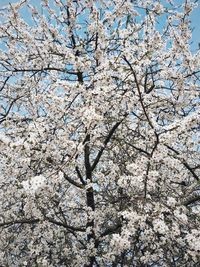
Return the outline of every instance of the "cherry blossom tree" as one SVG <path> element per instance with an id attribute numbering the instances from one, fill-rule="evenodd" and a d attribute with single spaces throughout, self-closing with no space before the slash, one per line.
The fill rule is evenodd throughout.
<path id="1" fill-rule="evenodd" d="M 200 156 L 199 141 L 200 126 L 199 122 L 200 114 L 199 102 L 200 86 L 199 80 L 200 52 L 190 50 L 192 32 L 190 24 L 190 15 L 196 4 L 189 0 L 179 1 L 179 5 L 172 1 L 134 0 L 80 0 L 56 0 L 52 1 L 42 0 L 39 7 L 31 6 L 31 1 L 20 1 L 2 8 L 0 12 L 0 103 L 0 167 L 0 265 L 7 267 L 23 266 L 38 267 L 91 266 L 134 267 L 173 266 L 190 267 L 199 266 L 200 244 L 200 181 Z M 23 18 L 23 12 L 29 15 Z"/>

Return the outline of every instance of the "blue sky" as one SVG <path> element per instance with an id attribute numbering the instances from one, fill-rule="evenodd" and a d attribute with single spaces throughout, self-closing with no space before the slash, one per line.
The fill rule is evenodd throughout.
<path id="1" fill-rule="evenodd" d="M 192 39 L 193 43 L 191 47 L 193 51 L 194 50 L 198 49 L 198 45 L 200 42 L 200 0 L 198 0 L 199 6 L 193 12 L 191 17 L 192 27 L 194 28 L 193 33 L 193 37 Z M 5 5 L 9 4 L 10 3 L 14 3 L 19 1 L 17 0 L 0 0 L 0 8 L 1 8 Z M 40 0 L 32 0 L 30 1 L 33 5 L 37 5 L 38 6 L 40 2 Z M 50 0 L 52 1 L 54 0 Z"/>
<path id="2" fill-rule="evenodd" d="M 194 44 L 193 44 L 192 48 L 197 49 L 198 47 L 198 43 L 200 43 L 200 1 L 198 1 L 199 6 L 198 7 L 198 8 L 193 11 L 191 18 L 192 23 L 192 27 L 194 27 L 193 36 L 193 40 Z"/>

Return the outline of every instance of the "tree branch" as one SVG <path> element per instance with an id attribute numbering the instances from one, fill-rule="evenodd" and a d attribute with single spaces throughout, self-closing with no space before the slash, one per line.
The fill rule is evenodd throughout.
<path id="1" fill-rule="evenodd" d="M 101 235 L 101 237 L 103 237 L 114 233 L 118 232 L 118 231 L 122 226 L 122 225 L 119 221 L 119 223 L 113 226 L 106 229 Z"/>
<path id="2" fill-rule="evenodd" d="M 116 130 L 119 126 L 122 123 L 123 119 L 121 121 L 116 123 L 112 128 L 105 140 L 104 142 L 104 146 L 100 149 L 91 167 L 92 172 L 93 171 L 97 165 L 107 145 L 111 139 Z"/>
<path id="3" fill-rule="evenodd" d="M 86 230 L 86 228 L 82 227 L 77 227 L 69 225 L 68 224 L 57 221 L 51 218 L 45 217 L 45 219 L 52 223 L 70 230 L 74 231 L 78 232 L 77 231 L 81 232 L 85 232 Z"/>
<path id="4" fill-rule="evenodd" d="M 125 58 L 127 57 L 124 57 L 125 62 L 127 63 L 130 68 L 130 69 L 132 73 L 133 74 L 137 89 L 139 96 L 140 102 L 144 113 L 148 122 L 152 129 L 154 129 L 154 127 L 146 111 L 146 109 L 143 102 L 141 90 L 140 92 L 140 86 L 138 81 L 137 78 L 135 71 L 134 71 L 132 66 L 130 62 Z"/>
<path id="5" fill-rule="evenodd" d="M 86 182 L 85 182 L 79 169 L 77 165 L 75 168 L 75 169 L 77 173 L 77 177 L 78 176 L 80 180 L 83 185 L 86 185 Z"/>
<path id="6" fill-rule="evenodd" d="M 190 199 L 186 199 L 183 203 L 183 205 L 187 206 L 195 203 L 196 202 L 200 201 L 200 195 L 193 195 L 195 196 L 188 198 Z"/>
<path id="7" fill-rule="evenodd" d="M 0 223 L 0 227 L 7 226 L 7 227 L 12 225 L 19 224 L 30 224 L 37 223 L 41 220 L 37 219 L 31 218 L 29 219 L 22 219 L 11 221 Z"/>
<path id="8" fill-rule="evenodd" d="M 185 161 L 182 161 L 182 163 L 190 172 L 197 181 L 199 181 L 199 177 L 198 176 L 194 171 L 192 167 Z M 166 147 L 172 151 L 177 155 L 180 155 L 180 153 L 176 150 L 168 145 L 165 145 Z"/>
<path id="9" fill-rule="evenodd" d="M 60 168 L 60 170 L 61 170 L 63 174 L 65 179 L 70 183 L 79 188 L 83 189 L 85 187 L 83 185 L 75 181 L 70 177 Z"/>

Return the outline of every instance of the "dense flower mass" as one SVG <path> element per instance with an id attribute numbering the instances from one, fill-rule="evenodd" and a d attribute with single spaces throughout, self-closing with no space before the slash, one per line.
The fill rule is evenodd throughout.
<path id="1" fill-rule="evenodd" d="M 191 40 L 190 15 L 197 1 L 111 0 L 68 0 L 41 0 L 35 7 L 31 1 L 23 0 L 0 9 L 0 199 L 0 266 L 57 267 L 123 267 L 198 267 L 200 259 L 200 118 L 199 96 L 200 92 L 200 50 L 191 52 L 190 45 Z"/>

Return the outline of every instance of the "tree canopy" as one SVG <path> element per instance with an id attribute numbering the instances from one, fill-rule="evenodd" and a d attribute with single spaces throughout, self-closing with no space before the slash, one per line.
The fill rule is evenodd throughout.
<path id="1" fill-rule="evenodd" d="M 189 18 L 196 1 L 185 0 L 178 4 L 174 1 L 132 0 L 68 0 L 40 0 L 40 6 L 31 6 L 31 2 L 24 0 L 0 9 L 0 205 L 0 265 L 7 267 L 25 266 L 34 267 L 82 267 L 171 267 L 192 267 L 199 266 L 200 244 L 200 151 L 199 146 L 200 134 L 200 100 L 200 51 L 192 52 L 190 47 L 192 32 Z"/>

